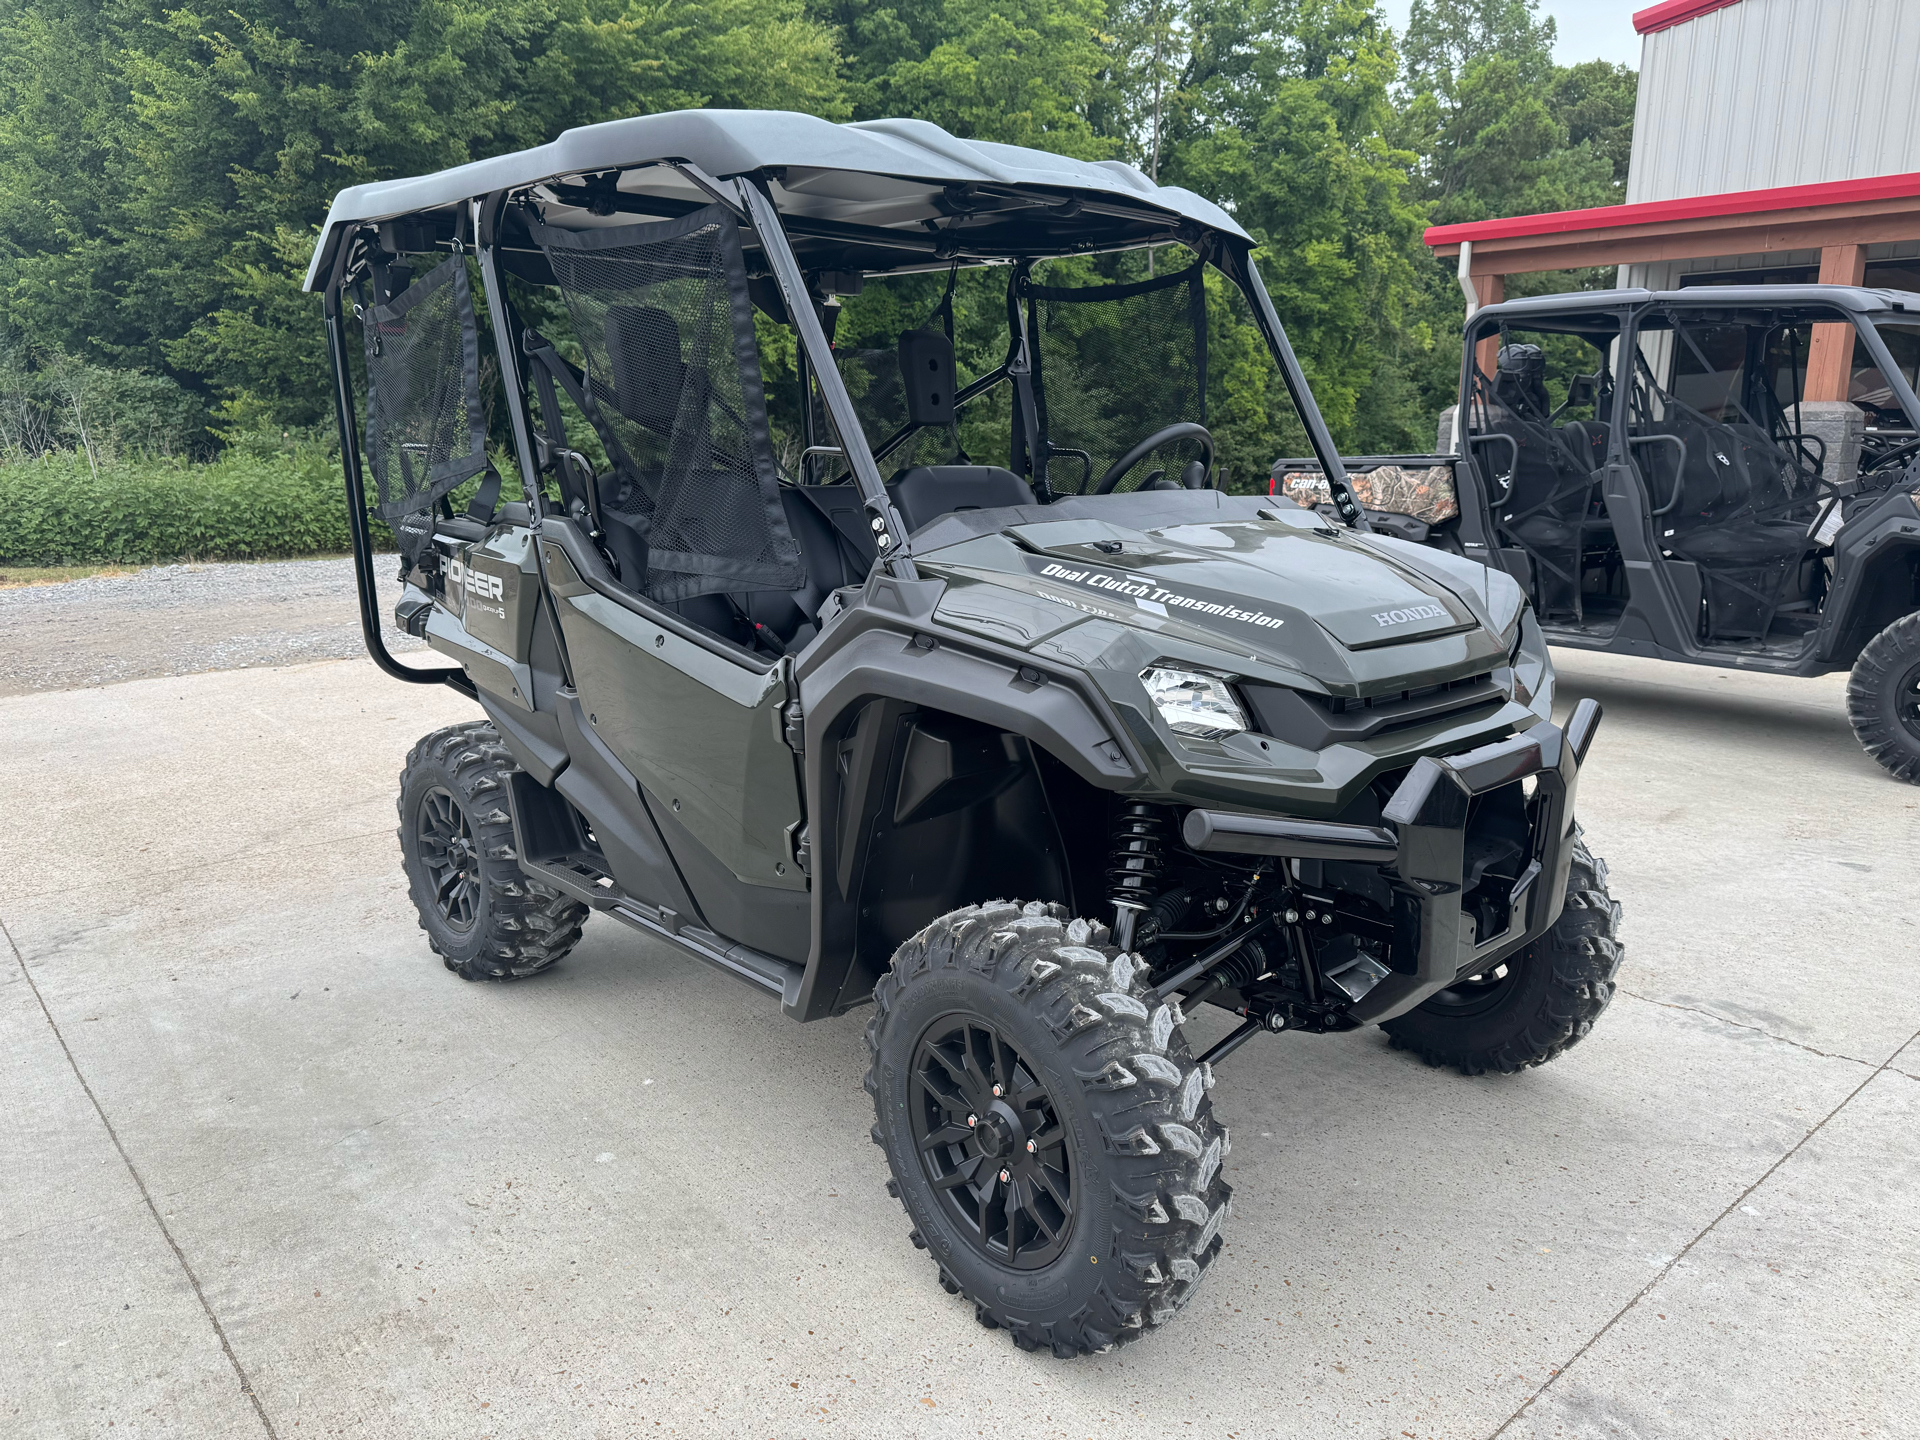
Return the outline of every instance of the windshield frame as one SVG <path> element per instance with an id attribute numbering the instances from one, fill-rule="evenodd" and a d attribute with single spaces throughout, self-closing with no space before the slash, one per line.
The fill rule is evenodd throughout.
<path id="1" fill-rule="evenodd" d="M 886 491 L 878 463 L 919 429 L 907 426 L 885 437 L 869 437 L 862 427 L 844 385 L 786 231 L 786 221 L 753 184 L 741 180 L 741 195 L 749 198 L 752 226 L 783 288 L 783 296 L 798 335 L 808 373 L 816 383 L 842 445 L 846 471 L 860 489 L 871 514 Z M 1336 509 L 1350 529 L 1372 530 L 1348 482 L 1339 452 L 1253 258 L 1253 245 L 1216 232 L 1183 235 L 1179 241 L 1241 293 L 1328 481 Z M 957 406 L 987 393 L 1003 381 L 1014 385 L 1030 364 L 1034 339 L 1028 333 L 1024 306 L 1011 309 L 1007 351 L 1001 363 L 957 391 Z M 1041 257 L 972 255 L 966 269 L 1022 268 Z M 882 270 L 862 270 L 863 280 L 948 268 L 919 262 Z M 897 530 L 889 557 L 905 560 L 912 556 L 911 538 Z M 1128 245 L 1077 254 L 1110 254 L 1146 247 Z M 768 230 L 780 226 L 778 241 L 772 243 Z"/>
<path id="2" fill-rule="evenodd" d="M 1921 310 L 1891 306 L 1886 308 L 1854 313 L 1857 338 L 1867 346 L 1884 378 L 1891 380 L 1891 388 L 1902 407 L 1910 427 L 1921 430 L 1921 405 L 1903 370 L 1895 361 L 1880 332 L 1882 324 L 1921 328 Z"/>

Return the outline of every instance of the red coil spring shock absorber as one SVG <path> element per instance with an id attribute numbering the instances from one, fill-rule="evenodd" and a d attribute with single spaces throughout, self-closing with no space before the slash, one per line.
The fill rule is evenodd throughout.
<path id="1" fill-rule="evenodd" d="M 1114 940 L 1122 951 L 1132 950 L 1138 921 L 1155 896 L 1163 859 L 1165 818 L 1160 807 L 1148 803 L 1131 802 L 1124 805 L 1112 834 L 1111 862 L 1107 870 L 1111 904 L 1115 907 Z"/>

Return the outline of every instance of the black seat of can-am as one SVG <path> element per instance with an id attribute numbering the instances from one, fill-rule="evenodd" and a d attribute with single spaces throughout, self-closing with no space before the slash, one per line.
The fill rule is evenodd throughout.
<path id="1" fill-rule="evenodd" d="M 1599 422 L 1577 421 L 1555 426 L 1545 380 L 1545 356 L 1539 345 L 1511 344 L 1501 348 L 1483 412 L 1482 434 L 1503 434 L 1515 442 L 1511 457 L 1494 450 L 1491 458 L 1497 466 L 1507 460 L 1511 479 L 1498 511 L 1501 529 L 1534 559 L 1536 575 L 1534 602 L 1543 615 L 1570 614 L 1578 619 L 1582 612 L 1581 591 L 1585 553 L 1590 545 L 1607 543 L 1612 537 L 1608 522 L 1595 514 L 1595 481 L 1606 451 L 1607 427 Z"/>

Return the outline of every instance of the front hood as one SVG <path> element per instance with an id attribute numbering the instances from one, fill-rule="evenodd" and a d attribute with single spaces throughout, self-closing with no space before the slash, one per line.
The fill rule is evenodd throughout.
<path id="1" fill-rule="evenodd" d="M 1503 659 L 1509 616 L 1490 614 L 1488 589 L 1474 580 L 1486 570 L 1377 537 L 1330 529 L 1311 517 L 1270 512 L 1251 520 L 1213 520 L 1138 531 L 1088 518 L 1023 524 L 917 556 L 917 563 L 935 574 L 1040 596 L 1072 608 L 1309 675 L 1338 690 L 1367 675 L 1389 675 L 1396 669 L 1393 647 L 1460 636 L 1449 649 L 1465 664 Z M 992 605 L 982 596 L 969 609 Z"/>

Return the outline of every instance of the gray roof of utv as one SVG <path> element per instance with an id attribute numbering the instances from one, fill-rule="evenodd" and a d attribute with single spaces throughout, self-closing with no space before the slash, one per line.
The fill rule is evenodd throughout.
<path id="1" fill-rule="evenodd" d="M 774 194 L 778 210 L 822 219 L 919 227 L 919 219 L 897 211 L 902 197 L 885 187 L 834 182 L 825 173 L 888 178 L 936 186 L 975 184 L 1046 187 L 1108 196 L 1165 213 L 1251 243 L 1250 237 L 1218 206 L 1183 188 L 1158 186 L 1135 168 L 1117 161 L 1086 162 L 1024 147 L 959 139 L 923 120 L 885 119 L 841 125 L 790 111 L 699 110 L 636 117 L 568 130 L 549 144 L 417 177 L 372 183 L 343 190 L 334 200 L 303 288 L 323 289 L 343 227 L 444 207 L 494 191 L 669 159 L 683 160 L 718 178 L 781 166 L 791 172 Z"/>
<path id="2" fill-rule="evenodd" d="M 1690 307 L 1823 305 L 1864 313 L 1905 310 L 1913 314 L 1921 304 L 1921 298 L 1910 292 L 1825 284 L 1786 284 L 1782 285 L 1708 285 L 1660 291 L 1637 288 L 1561 293 L 1515 298 L 1484 306 L 1475 312 L 1474 319 L 1509 317 L 1518 319 L 1537 314 L 1608 310 L 1657 303 Z"/>

